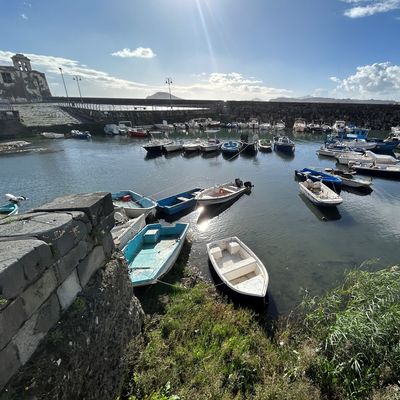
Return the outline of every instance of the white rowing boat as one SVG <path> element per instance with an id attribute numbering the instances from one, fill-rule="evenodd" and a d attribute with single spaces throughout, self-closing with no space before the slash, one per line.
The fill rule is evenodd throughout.
<path id="1" fill-rule="evenodd" d="M 343 199 L 336 193 L 321 182 L 320 181 L 314 182 L 308 179 L 303 182 L 299 182 L 299 188 L 301 193 L 305 195 L 312 203 L 318 206 L 322 206 L 327 207 L 331 206 L 336 206 L 342 203 Z"/>
<path id="2" fill-rule="evenodd" d="M 269 280 L 267 269 L 254 252 L 250 249 L 241 241 L 236 237 L 233 237 L 212 242 L 207 244 L 207 251 L 212 265 L 221 280 L 231 289 L 240 294 L 255 297 L 265 297 L 267 291 Z"/>

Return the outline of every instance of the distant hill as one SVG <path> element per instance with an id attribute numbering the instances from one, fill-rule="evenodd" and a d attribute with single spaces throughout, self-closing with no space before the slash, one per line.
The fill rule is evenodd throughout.
<path id="1" fill-rule="evenodd" d="M 313 103 L 348 103 L 369 104 L 398 104 L 398 102 L 391 100 L 377 100 L 371 99 L 367 100 L 351 99 L 341 99 L 322 97 L 305 96 L 303 97 L 295 98 L 285 97 L 281 97 L 269 100 L 272 102 L 290 102 Z"/>
<path id="2" fill-rule="evenodd" d="M 168 92 L 157 92 L 152 95 L 147 96 L 146 99 L 167 100 L 170 100 L 170 96 Z M 171 99 L 180 100 L 182 99 L 176 96 L 172 95 L 171 94 Z"/>

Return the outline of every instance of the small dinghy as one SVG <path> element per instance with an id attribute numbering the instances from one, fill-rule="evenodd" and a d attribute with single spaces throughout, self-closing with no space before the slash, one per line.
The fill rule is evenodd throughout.
<path id="1" fill-rule="evenodd" d="M 355 173 L 347 172 L 341 170 L 329 168 L 325 168 L 326 173 L 335 177 L 340 178 L 342 182 L 342 186 L 344 186 L 362 189 L 368 189 L 372 186 L 372 181 L 370 180 L 363 179 L 356 176 L 355 177 Z"/>
<path id="2" fill-rule="evenodd" d="M 275 136 L 273 139 L 274 146 L 274 150 L 277 151 L 285 152 L 286 153 L 293 154 L 295 150 L 295 143 L 286 136 Z"/>
<path id="3" fill-rule="evenodd" d="M 320 181 L 326 185 L 333 188 L 338 188 L 342 185 L 342 181 L 339 177 L 323 172 L 315 170 L 308 168 L 304 168 L 300 170 L 295 170 L 295 175 L 303 180 L 310 179 L 315 182 Z"/>
<path id="4" fill-rule="evenodd" d="M 196 188 L 189 191 L 184 192 L 162 199 L 157 201 L 157 209 L 162 212 L 168 215 L 173 215 L 181 212 L 192 207 L 196 204 L 196 195 L 204 189 Z"/>
<path id="5" fill-rule="evenodd" d="M 269 280 L 268 273 L 264 265 L 251 249 L 250 249 L 241 241 L 236 237 L 233 237 L 216 241 L 207 244 L 207 250 L 212 266 L 220 278 L 229 288 L 238 293 L 243 295 L 262 298 L 266 296 Z"/>
<path id="6" fill-rule="evenodd" d="M 219 151 L 221 147 L 221 144 L 219 140 L 210 138 L 208 141 L 200 143 L 200 150 L 203 152 L 210 152 Z"/>
<path id="7" fill-rule="evenodd" d="M 200 150 L 201 142 L 201 141 L 198 137 L 197 139 L 191 142 L 185 143 L 183 144 L 183 148 L 185 152 L 196 152 Z"/>
<path id="8" fill-rule="evenodd" d="M 240 151 L 241 144 L 237 141 L 227 141 L 229 142 L 224 142 L 221 147 L 222 152 L 225 154 L 231 155 L 236 154 Z"/>
<path id="9" fill-rule="evenodd" d="M 336 193 L 321 182 L 320 181 L 314 182 L 308 178 L 305 182 L 299 182 L 299 188 L 301 193 L 305 195 L 312 203 L 318 206 L 329 207 L 336 206 L 342 203 L 343 199 Z"/>
<path id="10" fill-rule="evenodd" d="M 119 208 L 119 207 L 123 208 L 126 214 L 130 218 L 134 218 L 139 216 L 143 214 L 146 216 L 156 208 L 156 202 L 149 198 L 139 194 L 132 191 L 120 191 L 112 194 L 112 198 L 114 207 Z"/>
<path id="11" fill-rule="evenodd" d="M 271 152 L 272 150 L 272 146 L 271 141 L 270 141 L 266 139 L 260 139 L 258 142 L 258 146 L 260 151 L 265 152 Z"/>
<path id="12" fill-rule="evenodd" d="M 183 148 L 183 141 L 178 141 L 180 142 L 173 142 L 169 144 L 165 144 L 164 143 L 163 148 L 166 153 L 169 153 L 177 151 L 181 151 Z"/>
<path id="13" fill-rule="evenodd" d="M 1 220 L 14 215 L 17 215 L 19 210 L 19 202 L 27 200 L 27 197 L 23 196 L 17 196 L 10 194 L 5 194 L 5 196 L 8 200 L 8 203 L 4 204 L 5 205 L 0 206 L 0 220 Z"/>
<path id="14" fill-rule="evenodd" d="M 123 209 L 116 209 L 114 215 L 116 225 L 112 228 L 111 232 L 115 246 L 122 250 L 129 241 L 134 238 L 139 231 L 146 225 L 145 216 L 144 214 L 130 220 Z"/>
<path id="15" fill-rule="evenodd" d="M 63 134 L 51 132 L 43 132 L 39 134 L 41 135 L 41 136 L 48 139 L 61 139 L 65 138 L 65 135 Z"/>
<path id="16" fill-rule="evenodd" d="M 224 203 L 234 199 L 238 197 L 245 192 L 251 190 L 252 185 L 251 182 L 247 182 L 243 183 L 240 179 L 236 178 L 234 182 L 230 182 L 214 186 L 203 190 L 196 195 L 196 199 L 199 205 L 205 206 Z"/>
<path id="17" fill-rule="evenodd" d="M 128 263 L 128 271 L 133 286 L 142 286 L 154 284 L 168 272 L 172 268 L 178 257 L 182 249 L 188 230 L 189 224 L 183 223 L 178 223 L 172 226 L 164 226 L 160 224 L 151 224 L 146 226 L 124 247 L 123 252 L 124 256 Z"/>

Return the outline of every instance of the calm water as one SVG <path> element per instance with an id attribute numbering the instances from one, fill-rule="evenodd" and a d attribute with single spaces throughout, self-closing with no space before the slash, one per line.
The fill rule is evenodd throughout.
<path id="1" fill-rule="evenodd" d="M 251 194 L 243 196 L 228 208 L 214 210 L 210 216 L 202 209 L 196 210 L 180 219 L 191 224 L 192 245 L 189 264 L 200 268 L 205 276 L 210 276 L 205 245 L 208 241 L 229 236 L 238 236 L 256 252 L 266 265 L 270 276 L 269 294 L 279 313 L 286 313 L 298 302 L 304 288 L 314 294 L 319 294 L 335 285 L 342 277 L 344 271 L 368 261 L 367 268 L 374 269 L 398 263 L 400 258 L 400 182 L 374 179 L 374 191 L 370 195 L 362 196 L 342 191 L 343 202 L 336 213 L 324 215 L 300 196 L 293 170 L 307 166 L 332 167 L 335 163 L 330 159 L 319 158 L 315 153 L 323 141 L 321 136 L 295 136 L 296 152 L 294 158 L 275 153 L 259 153 L 254 158 L 242 155 L 229 162 L 221 154 L 206 158 L 199 154 L 188 158 L 178 154 L 148 159 L 142 145 L 143 141 L 124 138 L 95 138 L 90 142 L 74 140 L 51 141 L 38 139 L 37 143 L 54 151 L 40 154 L 0 156 L 0 193 L 25 194 L 30 200 L 22 207 L 26 209 L 42 204 L 58 196 L 73 193 L 95 191 L 117 191 L 123 189 L 132 189 L 157 199 L 195 187 L 205 187 L 239 177 L 243 180 L 250 180 L 255 186 Z M 219 134 L 225 138 L 236 138 L 238 134 L 226 132 Z"/>

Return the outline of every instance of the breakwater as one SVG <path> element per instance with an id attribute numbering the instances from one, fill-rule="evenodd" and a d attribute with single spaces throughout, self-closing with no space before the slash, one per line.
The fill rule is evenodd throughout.
<path id="1" fill-rule="evenodd" d="M 114 245 L 110 231 L 114 225 L 113 207 L 110 193 L 94 193 L 61 197 L 26 214 L 13 217 L 0 225 L 0 390 L 8 383 L 6 390 L 11 398 L 21 398 L 23 393 L 33 395 L 39 393 L 46 398 L 46 391 L 58 392 L 57 398 L 79 398 L 79 393 L 87 391 L 94 398 L 100 398 L 107 394 L 113 395 L 121 380 L 123 366 L 122 357 L 129 340 L 140 331 L 143 319 L 143 313 L 128 278 L 126 265 L 118 258 L 112 259 Z"/>

